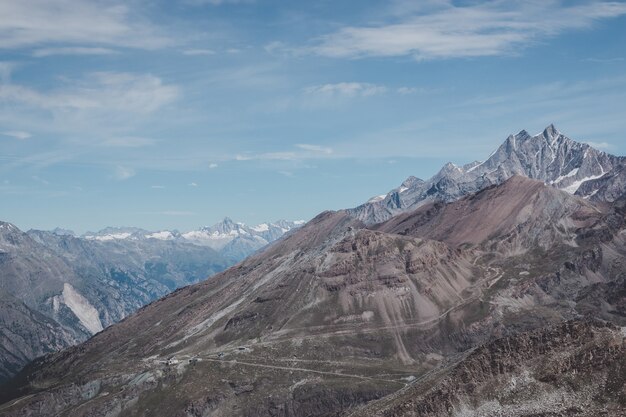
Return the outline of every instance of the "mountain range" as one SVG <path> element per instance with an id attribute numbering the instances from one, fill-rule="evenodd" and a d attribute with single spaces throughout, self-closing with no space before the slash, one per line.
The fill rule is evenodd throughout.
<path id="1" fill-rule="evenodd" d="M 149 231 L 133 227 L 119 228 L 109 227 L 96 232 L 88 232 L 81 236 L 85 239 L 102 242 L 145 241 L 157 240 L 189 243 L 214 249 L 227 259 L 233 261 L 239 261 L 290 231 L 304 224 L 303 220 L 295 221 L 280 220 L 270 223 L 263 223 L 253 226 L 249 226 L 243 223 L 235 222 L 226 216 L 222 221 L 212 226 L 208 226 L 182 233 L 176 230 Z M 55 231 L 55 234 L 74 234 L 70 231 Z"/>
<path id="2" fill-rule="evenodd" d="M 298 222 L 281 221 L 249 227 L 226 218 L 214 226 L 183 234 L 168 231 L 150 232 L 136 228 L 111 228 L 77 237 L 71 231 L 57 229 L 51 232 L 35 230 L 23 232 L 12 224 L 0 222 L 0 296 L 3 300 L 0 307 L 0 381 L 13 375 L 34 358 L 83 341 L 104 328 L 122 319 L 148 303 L 163 296 L 180 287 L 197 282 L 225 269 L 297 226 Z"/>
<path id="3" fill-rule="evenodd" d="M 449 164 L 427 182 L 410 177 L 401 187 L 354 209 L 325 212 L 213 278 L 179 289 L 96 334 L 85 343 L 34 360 L 2 390 L 0 413 L 7 416 L 54 415 L 83 416 L 450 416 L 622 416 L 626 407 L 626 193 L 623 178 L 624 158 L 612 156 L 566 138 L 550 125 L 541 135 L 531 136 L 524 132 L 509 137 L 488 160 L 458 167 Z"/>

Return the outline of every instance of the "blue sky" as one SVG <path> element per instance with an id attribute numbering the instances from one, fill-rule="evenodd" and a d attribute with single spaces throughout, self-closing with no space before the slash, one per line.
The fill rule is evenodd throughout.
<path id="1" fill-rule="evenodd" d="M 66 227 L 82 232 L 109 226 L 133 225 L 150 229 L 175 228 L 185 230 L 216 222 L 226 215 L 249 224 L 280 218 L 307 220 L 322 210 L 351 207 L 395 187 L 407 176 L 431 177 L 445 162 L 465 163 L 486 158 L 509 134 L 525 129 L 535 134 L 552 122 L 570 138 L 591 143 L 612 154 L 626 154 L 626 2 L 586 1 L 385 1 L 157 0 L 4 0 L 0 4 L 0 218 L 24 229 Z"/>

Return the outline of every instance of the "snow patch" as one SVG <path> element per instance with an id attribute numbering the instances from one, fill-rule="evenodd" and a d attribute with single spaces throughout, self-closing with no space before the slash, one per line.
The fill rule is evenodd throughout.
<path id="1" fill-rule="evenodd" d="M 378 196 L 372 197 L 369 201 L 368 199 L 368 203 L 373 203 L 384 200 L 386 198 L 387 194 L 383 194 Z"/>
<path id="2" fill-rule="evenodd" d="M 551 182 L 551 184 L 556 184 L 567 178 L 575 176 L 578 173 L 579 169 L 580 168 L 575 168 L 566 174 L 558 177 L 558 178 Z"/>
<path id="3" fill-rule="evenodd" d="M 598 179 L 604 176 L 605 174 L 604 170 L 603 168 L 601 174 L 584 178 L 571 184 L 570 186 L 563 188 L 563 191 L 565 191 L 571 194 L 575 194 L 578 190 L 582 184 L 588 181 Z"/>
<path id="4" fill-rule="evenodd" d="M 91 240 L 104 241 L 121 240 L 131 238 L 132 234 L 127 232 L 123 232 L 121 233 L 117 233 L 105 235 L 89 236 L 85 236 L 86 239 Z"/>
<path id="5" fill-rule="evenodd" d="M 480 163 L 476 165 L 473 167 L 469 168 L 466 172 L 471 172 L 475 170 L 484 164 L 486 162 L 480 162 Z M 495 153 L 495 152 L 496 151 L 492 152 Z"/>
<path id="6" fill-rule="evenodd" d="M 250 227 L 250 229 L 251 229 L 256 232 L 265 232 L 269 230 L 269 225 L 266 223 L 261 223 L 263 224 L 258 224 L 260 225 Z"/>
<path id="7" fill-rule="evenodd" d="M 159 231 L 161 232 L 156 232 L 146 235 L 146 238 L 149 238 L 161 240 L 169 240 L 173 238 L 173 234 L 169 231 Z"/>

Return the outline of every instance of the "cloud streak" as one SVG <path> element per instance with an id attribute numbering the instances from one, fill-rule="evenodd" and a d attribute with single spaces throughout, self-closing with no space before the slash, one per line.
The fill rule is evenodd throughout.
<path id="1" fill-rule="evenodd" d="M 89 45 L 102 45 L 132 48 L 155 49 L 171 45 L 175 43 L 151 23 L 147 22 L 124 2 L 116 1 L 103 2 L 95 0 L 8 0 L 0 2 L 0 49 L 10 49 L 54 44 Z"/>
<path id="2" fill-rule="evenodd" d="M 449 2 L 437 8 L 398 19 L 392 23 L 364 26 L 347 26 L 333 33 L 322 36 L 311 50 L 317 54 L 330 57 L 347 58 L 410 56 L 420 60 L 488 56 L 516 53 L 517 48 L 526 46 L 541 39 L 555 36 L 567 31 L 584 29 L 591 26 L 598 20 L 616 17 L 626 14 L 626 3 L 614 2 L 594 2 L 572 6 L 565 6 L 559 1 L 531 2 L 512 2 L 493 1 L 465 6 L 456 6 Z"/>
<path id="3" fill-rule="evenodd" d="M 17 139 L 22 140 L 28 139 L 32 137 L 32 134 L 28 132 L 22 131 L 6 131 L 0 133 L 2 135 L 10 137 Z"/>
<path id="4" fill-rule="evenodd" d="M 335 96 L 348 97 L 367 97 L 382 94 L 388 91 L 387 87 L 380 85 L 367 83 L 351 82 L 341 82 L 341 83 L 317 85 L 308 87 L 304 89 L 304 93 L 312 95 Z"/>
<path id="5" fill-rule="evenodd" d="M 175 100 L 179 95 L 179 91 L 176 86 L 164 84 L 160 78 L 150 75 L 139 75 L 127 73 L 111 72 L 94 72 L 83 79 L 69 82 L 65 88 L 61 88 L 51 91 L 41 91 L 17 84 L 9 83 L 0 84 L 0 102 L 6 102 L 26 105 L 46 110 L 101 110 L 137 113 L 150 113 Z"/>
<path id="6" fill-rule="evenodd" d="M 94 47 L 57 47 L 55 48 L 44 48 L 38 49 L 33 52 L 32 56 L 38 58 L 61 55 L 112 55 L 120 53 L 113 49 L 108 48 Z"/>

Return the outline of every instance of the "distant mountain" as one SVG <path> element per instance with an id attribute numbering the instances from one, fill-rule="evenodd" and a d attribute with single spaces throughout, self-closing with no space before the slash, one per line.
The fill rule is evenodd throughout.
<path id="1" fill-rule="evenodd" d="M 43 354 L 78 343 L 127 316 L 148 303 L 165 295 L 180 287 L 195 283 L 225 269 L 298 226 L 298 222 L 280 222 L 249 227 L 226 220 L 210 228 L 202 228 L 198 239 L 188 239 L 176 231 L 164 231 L 152 232 L 137 228 L 109 228 L 77 237 L 70 231 L 59 229 L 48 231 L 31 230 L 25 233 L 12 224 L 0 222 L 0 370 L 0 381 L 12 375 L 29 361 Z M 202 240 L 203 235 L 211 238 Z"/>
<path id="2" fill-rule="evenodd" d="M 425 181 L 411 176 L 397 188 L 384 195 L 374 197 L 364 204 L 348 211 L 352 215 L 368 224 L 374 224 L 387 220 L 397 214 L 409 211 L 427 203 L 436 201 L 451 202 L 492 185 L 500 184 L 515 175 L 536 179 L 572 194 L 596 201 L 613 201 L 621 195 L 626 187 L 626 158 L 614 156 L 593 148 L 588 144 L 575 142 L 562 134 L 551 124 L 542 133 L 532 136 L 523 130 L 517 134 L 509 136 L 501 146 L 484 162 L 477 161 L 463 166 L 457 166 L 451 163 L 446 164 L 435 176 Z"/>
<path id="3" fill-rule="evenodd" d="M 291 221 L 281 220 L 271 223 L 267 223 L 251 226 L 236 222 L 227 217 L 217 224 L 182 233 L 175 230 L 163 230 L 155 232 L 133 227 L 119 228 L 106 228 L 97 232 L 89 232 L 83 235 L 84 239 L 103 242 L 139 241 L 154 240 L 185 242 L 214 249 L 229 260 L 238 261 L 243 259 L 252 253 L 281 237 L 286 233 L 303 225 L 305 221 Z"/>

